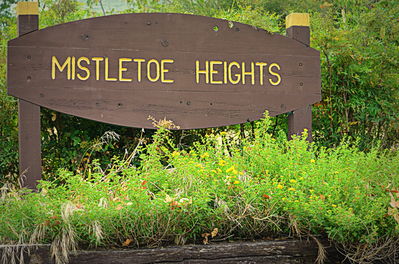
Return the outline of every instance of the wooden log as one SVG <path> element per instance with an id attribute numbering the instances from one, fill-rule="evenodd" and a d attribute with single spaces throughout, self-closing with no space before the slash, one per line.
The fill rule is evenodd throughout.
<path id="1" fill-rule="evenodd" d="M 147 249 L 125 249 L 103 250 L 79 251 L 70 255 L 70 264 L 85 264 L 92 263 L 101 264 L 152 263 L 232 263 L 288 263 L 314 263 L 318 254 L 318 246 L 314 241 L 300 240 L 277 240 L 275 241 L 237 242 L 229 243 L 217 243 L 209 245 L 192 245 Z M 25 259 L 25 263 L 36 264 L 52 263 L 50 260 L 49 245 L 42 245 L 38 247 L 32 247 L 30 257 Z M 328 260 L 324 263 L 336 263 L 344 259 L 328 241 L 321 241 L 326 248 Z M 0 253 L 4 250 L 4 246 L 0 246 Z"/>
<path id="2" fill-rule="evenodd" d="M 41 179 L 41 147 L 40 124 L 40 106 L 37 105 L 22 99 L 18 99 L 19 107 L 19 171 L 21 183 L 21 186 L 36 190 L 37 181 Z M 38 30 L 38 2 L 20 2 L 17 4 L 18 28 L 18 35 L 21 36 L 34 31 Z M 29 76 L 23 81 L 30 82 L 30 77 Z M 31 58 L 25 58 L 29 61 Z M 21 75 L 19 78 L 23 78 Z"/>

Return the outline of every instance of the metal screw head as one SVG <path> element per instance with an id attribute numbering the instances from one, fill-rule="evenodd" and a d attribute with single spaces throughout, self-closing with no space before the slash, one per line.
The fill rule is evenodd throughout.
<path id="1" fill-rule="evenodd" d="M 161 40 L 161 44 L 163 47 L 167 47 L 169 44 L 167 40 Z"/>
<path id="2" fill-rule="evenodd" d="M 82 34 L 81 37 L 82 40 L 88 40 L 89 39 L 89 35 L 87 34 Z"/>

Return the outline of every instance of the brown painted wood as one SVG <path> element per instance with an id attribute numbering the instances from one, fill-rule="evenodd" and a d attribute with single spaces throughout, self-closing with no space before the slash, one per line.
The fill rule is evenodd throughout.
<path id="1" fill-rule="evenodd" d="M 299 42 L 280 35 L 272 34 L 248 25 L 217 19 L 198 16 L 178 14 L 125 14 L 88 19 L 59 25 L 34 32 L 10 41 L 8 45 L 8 88 L 9 94 L 41 106 L 65 113 L 103 122 L 132 127 L 153 128 L 152 122 L 148 120 L 148 116 L 153 116 L 157 120 L 165 118 L 173 121 L 182 129 L 212 127 L 235 124 L 259 119 L 266 109 L 272 116 L 302 108 L 321 99 L 319 52 Z M 65 74 L 61 74 L 55 80 L 51 80 L 51 58 L 54 55 L 62 61 L 68 56 L 109 57 L 111 77 L 115 77 L 118 57 L 130 58 L 159 59 L 173 58 L 175 62 L 169 66 L 168 78 L 174 80 L 174 84 L 146 81 L 138 82 L 134 77 L 138 66 L 131 62 L 125 76 L 133 78 L 133 82 L 118 82 L 90 79 L 86 81 L 76 80 L 66 80 Z M 267 82 L 268 78 L 274 78 L 268 72 L 264 74 L 265 84 L 250 85 L 248 76 L 246 84 L 218 84 L 195 83 L 195 60 L 200 60 L 203 68 L 204 60 L 234 61 L 247 63 L 264 61 L 269 64 L 275 62 L 280 64 L 282 81 L 278 86 L 272 86 Z M 95 69 L 92 62 L 90 70 Z"/>
<path id="2" fill-rule="evenodd" d="M 286 33 L 287 37 L 294 39 L 300 42 L 309 47 L 310 45 L 310 28 L 306 26 L 292 26 L 286 29 Z"/>
<path id="3" fill-rule="evenodd" d="M 70 256 L 70 264 L 88 264 L 94 263 L 99 264 L 154 263 L 221 263 L 225 264 L 230 263 L 300 263 L 314 263 L 317 257 L 318 251 L 318 246 L 314 241 L 298 240 L 282 240 L 278 241 L 267 241 L 245 242 L 223 243 L 217 243 L 209 245 L 190 245 L 148 249 L 126 249 L 78 251 Z M 30 261 L 27 257 L 25 263 L 46 264 L 51 263 L 49 253 L 49 246 L 39 246 L 41 247 L 31 249 L 31 254 Z M 338 263 L 344 259 L 328 241 L 322 241 L 327 253 L 327 259 L 325 263 Z M 0 253 L 2 249 L 0 245 Z"/>
<path id="4" fill-rule="evenodd" d="M 36 189 L 37 181 L 41 179 L 41 148 L 40 125 L 40 106 L 37 105 L 23 99 L 19 99 L 19 168 L 20 180 L 22 186 L 32 189 Z M 18 15 L 18 31 L 19 37 L 32 32 L 38 30 L 38 15 Z M 17 75 L 17 79 L 22 77 Z"/>
<path id="5" fill-rule="evenodd" d="M 294 111 L 289 115 L 288 116 L 288 134 L 290 139 L 291 139 L 293 135 L 302 135 L 302 134 L 306 128 L 308 132 L 307 140 L 312 143 L 312 107 L 313 106 L 309 105 L 305 107 L 298 109 Z"/>
<path id="6" fill-rule="evenodd" d="M 311 104 L 305 106 L 295 109 L 288 117 L 288 138 L 291 139 L 293 135 L 301 135 L 306 128 L 308 132 L 307 140 L 312 143 L 312 108 Z M 309 27 L 303 26 L 290 26 L 286 31 L 287 37 L 294 39 L 300 42 L 309 47 L 310 45 L 310 31 Z M 314 69 L 314 71 L 318 71 L 317 74 L 320 74 L 320 69 Z M 319 79 L 318 84 L 321 85 Z M 306 83 L 302 85 L 307 85 Z"/>

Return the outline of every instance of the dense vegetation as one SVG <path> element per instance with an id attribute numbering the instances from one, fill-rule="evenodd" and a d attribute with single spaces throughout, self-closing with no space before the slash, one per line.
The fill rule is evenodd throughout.
<path id="1" fill-rule="evenodd" d="M 304 1 L 248 0 L 221 0 L 205 1 L 173 0 L 163 1 L 139 0 L 130 2 L 131 9 L 122 12 L 180 12 L 211 16 L 254 25 L 276 33 L 285 34 L 285 16 L 292 12 L 309 12 L 311 16 L 311 46 L 321 51 L 323 100 L 314 106 L 314 141 L 321 146 L 336 146 L 345 137 L 359 138 L 359 148 L 366 150 L 378 144 L 387 149 L 396 149 L 399 141 L 398 100 L 399 75 L 398 71 L 399 61 L 398 37 L 399 33 L 399 6 L 396 1 L 390 0 L 377 1 L 367 0 L 335 1 L 331 2 L 311 0 Z M 89 121 L 49 111 L 42 111 L 42 134 L 44 169 L 48 177 L 59 168 L 79 169 L 82 160 L 87 159 L 100 158 L 105 165 L 113 155 L 124 153 L 124 149 L 132 149 L 136 145 L 141 134 L 141 129 L 121 128 Z M 6 95 L 6 42 L 16 36 L 16 19 L 6 6 L 15 0 L 8 0 L 3 3 L 1 14 L 0 92 L 0 182 L 7 178 L 15 179 L 17 170 L 17 104 L 15 99 Z M 56 1 L 52 0 L 40 1 L 40 28 L 73 20 L 102 15 L 103 13 L 94 12 L 92 7 L 100 1 L 89 1 L 87 6 L 71 0 Z M 110 130 L 114 131 L 120 135 L 120 139 L 105 150 L 90 147 L 97 144 L 104 133 Z M 206 130 L 174 133 L 175 140 L 181 143 L 180 147 L 189 146 L 198 135 L 203 135 Z M 286 117 L 282 116 L 275 119 L 274 126 L 271 130 L 274 134 L 281 129 L 286 129 Z M 242 127 L 236 126 L 228 128 L 234 130 L 251 130 L 254 124 L 248 124 Z M 151 137 L 153 131 L 145 131 L 145 136 Z M 108 14 L 115 13 L 115 10 L 104 10 Z"/>
<path id="2" fill-rule="evenodd" d="M 16 0 L 4 0 L 0 6 L 0 183 L 2 187 L 0 202 L 0 243 L 46 242 L 53 243 L 54 253 L 62 263 L 67 252 L 75 247 L 118 246 L 154 246 L 162 244 L 194 242 L 214 239 L 244 239 L 280 236 L 327 236 L 339 245 L 353 261 L 366 262 L 384 256 L 389 258 L 398 239 L 399 217 L 399 179 L 397 147 L 399 142 L 399 4 L 393 0 L 346 0 L 332 1 L 310 0 L 208 0 L 145 0 L 129 1 L 129 10 L 105 10 L 100 13 L 92 10 L 102 1 L 90 0 L 85 4 L 72 0 L 40 0 L 40 28 L 69 21 L 119 12 L 175 12 L 211 16 L 254 25 L 275 33 L 285 34 L 285 16 L 292 12 L 308 12 L 311 16 L 311 46 L 321 51 L 322 79 L 322 101 L 313 107 L 314 143 L 310 145 L 301 139 L 290 141 L 285 140 L 286 115 L 232 127 L 173 132 L 163 129 L 157 131 L 118 127 L 94 122 L 42 109 L 42 141 L 44 178 L 39 193 L 20 196 L 27 190 L 19 189 L 17 179 L 18 152 L 17 101 L 6 94 L 6 42 L 16 36 L 16 20 L 10 8 Z"/>
<path id="3" fill-rule="evenodd" d="M 265 118 L 255 129 L 254 139 L 244 140 L 232 132 L 209 134 L 194 144 L 190 151 L 181 150 L 172 142 L 169 130 L 161 129 L 155 133 L 152 144 L 142 145 L 123 159 L 114 158 L 108 166 L 102 168 L 97 161 L 88 164 L 81 174 L 59 169 L 55 181 L 42 181 L 39 193 L 26 194 L 21 200 L 21 190 L 9 188 L 0 201 L 0 242 L 5 243 L 51 243 L 53 256 L 60 262 L 67 260 L 67 252 L 78 248 L 126 246 L 154 246 L 195 242 L 230 239 L 246 239 L 297 236 L 327 237 L 345 250 L 349 257 L 357 261 L 370 261 L 380 257 L 393 258 L 399 237 L 399 166 L 399 156 L 395 154 L 382 154 L 374 149 L 366 154 L 344 143 L 335 149 L 319 148 L 302 138 L 288 141 L 284 133 L 276 139 L 266 132 L 271 120 Z M 140 160 L 140 166 L 131 166 L 135 160 Z"/>

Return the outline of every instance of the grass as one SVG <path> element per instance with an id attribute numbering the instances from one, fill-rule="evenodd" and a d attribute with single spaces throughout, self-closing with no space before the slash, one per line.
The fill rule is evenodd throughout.
<path id="1" fill-rule="evenodd" d="M 211 241 L 305 236 L 326 237 L 337 243 L 354 262 L 369 261 L 382 256 L 388 258 L 393 254 L 392 246 L 398 238 L 399 216 L 399 156 L 395 153 L 384 153 L 374 150 L 364 153 L 344 143 L 335 149 L 317 148 L 302 137 L 287 141 L 284 136 L 273 138 L 266 131 L 270 121 L 267 117 L 258 123 L 254 139 L 241 139 L 235 132 L 222 132 L 218 134 L 209 134 L 187 151 L 180 150 L 171 142 L 168 129 L 160 128 L 154 136 L 152 143 L 138 147 L 130 156 L 120 159 L 115 157 L 107 168 L 102 168 L 95 162 L 88 164 L 84 172 L 78 173 L 60 170 L 53 181 L 41 181 L 39 193 L 30 193 L 26 190 L 4 186 L 0 201 L 0 244 L 52 243 L 52 253 L 57 263 L 67 263 L 69 252 L 78 248 L 117 247 L 155 247 L 161 245 L 195 243 L 213 243 Z"/>

